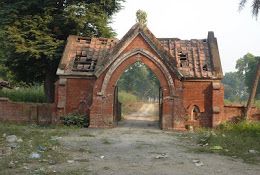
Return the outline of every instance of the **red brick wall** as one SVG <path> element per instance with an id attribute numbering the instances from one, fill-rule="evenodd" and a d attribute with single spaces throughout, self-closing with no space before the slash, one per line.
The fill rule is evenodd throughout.
<path id="1" fill-rule="evenodd" d="M 134 39 L 128 46 L 127 46 L 123 52 L 124 53 L 128 52 L 134 49 L 139 49 L 141 48 L 148 51 L 154 55 L 158 56 L 155 52 L 146 42 L 140 34 L 135 38 Z"/>
<path id="2" fill-rule="evenodd" d="M 259 109 L 255 107 L 251 109 L 250 119 L 256 121 L 260 121 L 260 109 Z"/>
<path id="3" fill-rule="evenodd" d="M 241 105 L 225 105 L 224 108 L 224 114 L 222 119 L 223 123 L 225 121 L 232 121 L 236 119 L 238 117 L 243 117 L 244 115 L 245 110 L 245 106 Z M 260 110 L 254 107 L 251 109 L 250 120 L 260 121 Z"/>
<path id="4" fill-rule="evenodd" d="M 93 88 L 95 80 L 96 79 L 83 79 L 69 78 L 67 79 L 66 90 L 66 113 L 68 113 L 75 112 L 75 111 L 89 115 L 89 108 L 91 105 L 92 104 Z"/>
<path id="5" fill-rule="evenodd" d="M 183 85 L 183 104 L 187 115 L 190 116 L 194 106 L 195 105 L 199 107 L 201 114 L 201 116 L 199 120 L 199 125 L 201 126 L 205 126 L 210 127 L 212 123 L 211 119 L 212 113 L 212 82 L 210 81 L 189 81 L 185 82 L 184 80 Z"/>
<path id="6" fill-rule="evenodd" d="M 244 115 L 244 111 L 245 107 L 240 105 L 228 105 L 226 106 L 225 104 L 224 108 L 224 112 L 223 121 L 229 121 L 237 117 L 240 117 Z"/>
<path id="7" fill-rule="evenodd" d="M 56 114 L 58 116 L 62 116 L 70 113 L 77 112 L 89 115 L 89 109 L 92 104 L 93 96 L 93 87 L 95 82 L 95 78 L 91 78 L 87 79 L 83 78 L 62 78 L 56 82 L 56 92 L 55 96 Z"/>
<path id="8" fill-rule="evenodd" d="M 56 106 L 54 104 L 50 104 L 30 103 L 14 102 L 10 101 L 6 98 L 0 98 L 0 121 L 5 121 L 17 123 L 29 123 L 46 124 L 55 123 L 56 121 L 54 110 Z"/>
<path id="9" fill-rule="evenodd" d="M 214 127 L 218 125 L 222 122 L 224 113 L 224 86 L 219 82 L 212 82 L 212 109 L 213 107 L 212 126 Z"/>

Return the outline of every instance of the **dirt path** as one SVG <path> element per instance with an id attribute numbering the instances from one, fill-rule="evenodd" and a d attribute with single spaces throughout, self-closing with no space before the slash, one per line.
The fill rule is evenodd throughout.
<path id="1" fill-rule="evenodd" d="M 260 173 L 260 166 L 247 164 L 239 160 L 228 157 L 211 154 L 194 153 L 189 150 L 195 147 L 188 137 L 184 137 L 183 133 L 169 132 L 159 130 L 156 122 L 129 121 L 122 121 L 119 127 L 112 129 L 83 129 L 60 139 L 60 143 L 69 154 L 70 161 L 62 164 L 58 164 L 53 167 L 57 173 L 73 172 L 74 174 L 119 175 L 186 175 L 190 174 L 195 175 L 255 175 Z"/>
<path id="2" fill-rule="evenodd" d="M 126 115 L 123 116 L 124 119 L 129 120 L 139 120 L 150 121 L 154 121 L 158 120 L 159 116 L 158 118 L 158 103 L 143 103 L 142 107 L 137 111 L 133 113 Z"/>

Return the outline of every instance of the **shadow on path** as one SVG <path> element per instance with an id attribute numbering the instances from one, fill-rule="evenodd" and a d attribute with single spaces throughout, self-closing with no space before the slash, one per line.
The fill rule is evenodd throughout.
<path id="1" fill-rule="evenodd" d="M 119 122 L 118 123 L 118 127 L 132 128 L 136 128 L 151 129 L 159 129 L 159 121 L 155 121 L 139 120 L 123 120 Z"/>

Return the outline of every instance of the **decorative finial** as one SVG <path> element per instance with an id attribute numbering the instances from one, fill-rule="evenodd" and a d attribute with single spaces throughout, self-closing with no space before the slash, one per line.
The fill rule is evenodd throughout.
<path id="1" fill-rule="evenodd" d="M 139 9 L 136 13 L 136 22 L 140 23 L 141 25 L 146 26 L 147 24 L 147 13 L 144 11 Z"/>

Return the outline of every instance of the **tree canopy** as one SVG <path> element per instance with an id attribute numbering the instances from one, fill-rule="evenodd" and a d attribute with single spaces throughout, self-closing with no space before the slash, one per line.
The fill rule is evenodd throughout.
<path id="1" fill-rule="evenodd" d="M 254 15 L 257 19 L 258 13 L 259 15 L 260 5 L 260 0 L 252 0 L 251 4 L 252 10 L 253 17 Z M 248 0 L 240 0 L 240 5 L 239 3 L 240 9 L 244 8 L 244 7 L 248 2 Z"/>
<path id="2" fill-rule="evenodd" d="M 237 60 L 236 69 L 237 67 L 238 71 L 240 77 L 245 79 L 245 85 L 247 86 L 248 90 L 248 92 L 250 92 L 252 88 L 254 79 L 255 79 L 256 71 L 256 66 L 260 58 L 253 55 L 249 53 L 248 53 L 241 58 Z M 256 94 L 257 94 L 258 97 L 260 95 L 260 91 L 259 84 L 258 82 L 258 89 Z"/>
<path id="3" fill-rule="evenodd" d="M 242 78 L 238 72 L 227 72 L 224 76 L 222 83 L 224 84 L 225 92 L 225 99 L 235 102 L 239 102 L 247 100 L 248 94 L 247 88 L 245 84 L 245 80 L 244 75 Z"/>
<path id="4" fill-rule="evenodd" d="M 136 63 L 132 65 L 123 73 L 118 82 L 119 91 L 120 90 L 122 90 L 137 96 L 140 99 L 157 98 L 158 98 L 159 92 L 159 88 L 160 84 L 157 78 L 154 74 L 146 65 L 141 62 L 136 62 Z"/>
<path id="5" fill-rule="evenodd" d="M 99 37 L 111 37 L 115 35 L 115 33 L 109 25 L 113 14 L 119 10 L 120 10 L 123 0 L 1 0 L 0 5 L 0 62 L 12 72 L 16 80 L 23 81 L 27 83 L 44 82 L 45 84 L 45 91 L 49 101 L 52 101 L 54 92 L 55 73 L 68 35 L 82 35 L 90 37 L 94 36 Z"/>
<path id="6" fill-rule="evenodd" d="M 255 80 L 256 69 L 257 59 L 258 61 L 259 57 L 255 57 L 253 54 L 249 53 L 237 60 L 236 65 L 237 72 L 227 72 L 224 77 L 222 81 L 224 85 L 225 89 L 225 99 L 235 102 L 242 102 L 246 101 L 251 91 L 253 84 L 254 78 Z M 260 89 L 258 85 L 257 98 L 258 99 L 260 99 Z"/>

